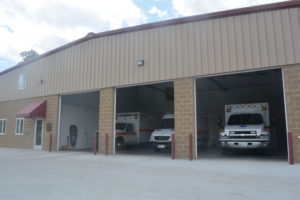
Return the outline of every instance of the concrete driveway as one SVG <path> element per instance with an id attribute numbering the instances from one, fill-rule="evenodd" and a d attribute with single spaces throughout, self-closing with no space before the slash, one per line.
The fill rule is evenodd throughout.
<path id="1" fill-rule="evenodd" d="M 156 199 L 185 200 L 194 199 L 216 199 L 220 200 L 229 199 L 264 199 L 295 200 L 300 198 L 300 165 L 289 166 L 286 161 L 276 160 L 260 160 L 241 158 L 209 158 L 192 161 L 180 160 L 172 160 L 168 157 L 118 155 L 114 156 L 95 156 L 90 153 L 78 152 L 51 152 L 15 149 L 2 149 L 0 151 L 0 200 L 46 200 L 50 199 L 57 200 L 94 200 L 127 199 L 131 200 Z"/>

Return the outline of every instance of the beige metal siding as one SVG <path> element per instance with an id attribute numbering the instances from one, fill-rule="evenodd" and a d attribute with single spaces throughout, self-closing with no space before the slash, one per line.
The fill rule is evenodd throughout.
<path id="1" fill-rule="evenodd" d="M 262 12 L 207 20 L 181 24 L 102 37 L 86 41 L 73 46 L 0 76 L 0 101 L 82 91 L 109 87 L 122 86 L 187 77 L 245 70 L 300 63 L 300 17 L 299 8 L 286 9 Z M 26 71 L 28 78 L 27 90 L 17 90 L 18 75 Z M 144 67 L 136 67 L 136 61 L 142 58 L 145 62 Z M 43 85 L 36 84 L 39 79 L 45 80 Z"/>

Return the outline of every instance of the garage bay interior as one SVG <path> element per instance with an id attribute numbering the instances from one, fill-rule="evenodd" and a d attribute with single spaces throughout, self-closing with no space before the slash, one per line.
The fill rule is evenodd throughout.
<path id="1" fill-rule="evenodd" d="M 93 142 L 95 133 L 99 128 L 99 92 L 86 92 L 88 93 L 83 93 L 66 95 L 62 95 L 61 98 L 60 124 L 59 147 L 60 150 L 80 150 L 89 151 L 93 149 Z"/>
<path id="2" fill-rule="evenodd" d="M 153 146 L 152 142 L 150 142 L 151 133 L 156 129 L 163 128 L 161 120 L 166 114 L 173 117 L 174 109 L 174 97 L 173 82 L 168 82 L 166 83 L 162 83 L 129 87 L 123 88 L 118 88 L 116 92 L 116 131 L 115 129 L 116 141 L 115 145 L 117 153 L 144 154 L 152 154 L 169 155 L 170 152 L 168 148 L 163 148 L 161 151 Z M 170 117 L 167 125 L 170 125 L 169 130 L 174 132 L 174 118 Z"/>
<path id="3" fill-rule="evenodd" d="M 287 149 L 286 128 L 283 90 L 281 69 L 268 70 L 245 73 L 199 78 L 196 80 L 197 112 L 198 157 L 209 156 L 219 156 L 223 155 L 230 156 L 258 156 L 263 157 L 272 155 L 272 158 L 287 158 Z M 267 103 L 269 119 L 260 119 L 269 121 L 268 128 L 271 133 L 270 148 L 266 155 L 265 149 L 251 148 L 252 142 L 246 143 L 250 147 L 238 148 L 221 148 L 219 132 L 223 132 L 227 125 L 229 126 L 233 119 L 225 118 L 226 112 L 230 112 L 234 105 L 247 104 L 257 104 L 259 103 Z M 236 124 L 241 128 L 248 128 L 246 123 Z M 230 105 L 225 112 L 225 105 Z M 237 142 L 232 145 L 241 145 Z M 230 131 L 229 138 L 231 133 Z"/>

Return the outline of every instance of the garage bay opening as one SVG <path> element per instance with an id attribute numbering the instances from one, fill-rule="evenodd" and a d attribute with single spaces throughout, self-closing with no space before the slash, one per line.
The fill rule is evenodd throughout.
<path id="1" fill-rule="evenodd" d="M 98 131 L 99 123 L 99 91 L 95 92 L 91 92 L 75 94 L 63 95 L 61 97 L 61 105 L 60 124 L 59 147 L 60 150 L 73 150 L 88 151 L 92 151 L 93 147 L 94 134 Z"/>
<path id="2" fill-rule="evenodd" d="M 149 155 L 153 154 L 160 155 L 170 155 L 171 134 L 174 134 L 174 91 L 172 82 L 165 83 L 162 83 L 122 88 L 118 88 L 116 92 L 116 100 L 115 143 L 116 153 L 145 154 Z"/>
<path id="3" fill-rule="evenodd" d="M 281 69 L 268 70 L 227 75 L 199 78 L 196 80 L 197 106 L 197 125 L 198 157 L 209 156 L 231 156 L 236 157 L 241 156 L 254 157 L 287 159 L 287 153 L 286 124 L 282 76 Z"/>

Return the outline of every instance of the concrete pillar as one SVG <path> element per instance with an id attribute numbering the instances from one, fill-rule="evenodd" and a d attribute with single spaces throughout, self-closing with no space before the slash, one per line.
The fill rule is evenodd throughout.
<path id="1" fill-rule="evenodd" d="M 43 143 L 43 149 L 48 151 L 49 147 L 50 134 L 52 134 L 52 151 L 56 151 L 57 149 L 58 126 L 59 122 L 58 124 L 59 117 L 58 116 L 60 111 L 59 108 L 59 98 L 61 98 L 57 95 L 53 95 L 55 96 L 49 96 L 44 99 L 47 100 L 47 106 L 46 117 L 44 121 Z M 47 124 L 52 127 L 49 127 L 50 130 L 47 130 Z M 34 130 L 35 128 L 35 121 L 34 123 Z"/>
<path id="2" fill-rule="evenodd" d="M 106 153 L 106 135 L 108 135 L 108 154 L 111 154 L 110 155 L 114 153 L 114 106 L 115 96 L 114 98 L 115 92 L 115 88 L 106 88 L 100 90 L 100 103 L 99 110 L 100 108 L 99 115 L 99 153 L 104 154 Z"/>
<path id="3" fill-rule="evenodd" d="M 283 67 L 285 94 L 286 104 L 287 116 L 288 132 L 292 132 L 293 134 L 293 138 L 294 156 L 295 162 L 300 162 L 300 65 L 296 65 L 292 66 L 289 66 Z"/>
<path id="4" fill-rule="evenodd" d="M 175 122 L 175 135 L 176 145 L 175 143 L 176 151 L 175 153 L 177 158 L 189 159 L 189 135 L 192 134 L 193 144 L 193 158 L 197 157 L 196 156 L 195 138 L 195 111 L 196 113 L 195 107 L 194 78 L 185 78 L 181 79 L 176 79 L 174 82 L 174 90 Z"/>

